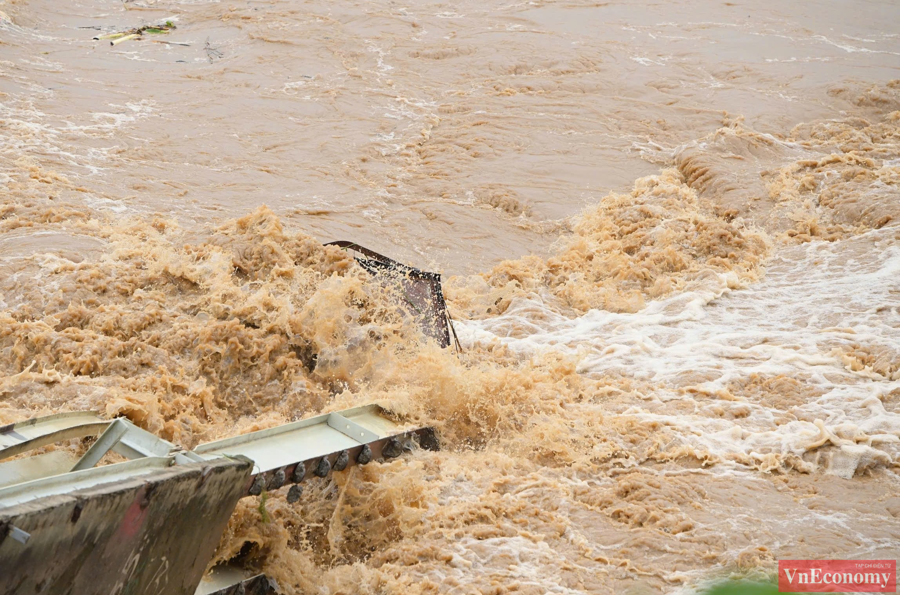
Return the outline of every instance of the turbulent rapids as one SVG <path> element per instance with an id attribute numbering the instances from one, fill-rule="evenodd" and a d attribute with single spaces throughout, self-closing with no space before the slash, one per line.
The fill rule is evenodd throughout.
<path id="1" fill-rule="evenodd" d="M 86 411 L 124 420 L 182 449 L 375 402 L 412 427 L 433 427 L 442 446 L 306 479 L 300 502 L 288 502 L 289 485 L 237 501 L 209 567 L 224 564 L 274 578 L 283 593 L 696 593 L 724 577 L 771 578 L 780 559 L 896 559 L 900 553 L 900 69 L 900 8 L 888 2 L 825 2 L 815 9 L 778 3 L 441 3 L 154 0 L 0 1 L 0 426 L 62 412 Z M 461 349 L 443 348 L 410 315 L 404 299 L 331 241 L 347 238 L 423 270 L 438 270 Z M 93 440 L 77 438 L 39 449 L 78 458 L 90 450 Z M 111 46 L 104 34 L 173 25 Z"/>

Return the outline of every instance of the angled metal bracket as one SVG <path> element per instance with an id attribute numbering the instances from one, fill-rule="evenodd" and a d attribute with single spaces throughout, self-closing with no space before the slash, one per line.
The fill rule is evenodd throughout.
<path id="1" fill-rule="evenodd" d="M 78 471 L 94 467 L 106 453 L 112 449 L 128 431 L 128 428 L 122 420 L 116 419 L 111 422 L 107 428 L 97 440 L 79 460 L 70 471 Z"/>
<path id="2" fill-rule="evenodd" d="M 328 415 L 327 425 L 359 443 L 365 444 L 379 440 L 382 437 L 373 432 L 337 413 L 332 413 Z"/>

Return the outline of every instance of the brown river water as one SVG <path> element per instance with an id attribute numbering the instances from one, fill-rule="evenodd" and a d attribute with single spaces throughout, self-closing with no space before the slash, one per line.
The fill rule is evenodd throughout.
<path id="1" fill-rule="evenodd" d="M 121 416 L 184 446 L 371 401 L 439 431 L 444 449 L 353 469 L 310 484 L 299 506 L 287 505 L 283 490 L 269 495 L 265 522 L 257 499 L 242 500 L 216 556 L 273 575 L 286 593 L 629 593 L 693 593 L 720 576 L 769 577 L 780 558 L 900 558 L 900 4 L 890 1 L 519 2 L 512 0 L 441 2 L 0 0 L 0 424 L 64 410 L 90 409 Z M 441 272 L 464 352 L 459 354 L 425 341 L 381 287 L 340 250 L 320 243 L 349 239 L 410 264 Z M 93 36 L 170 20 L 178 29 L 113 46 Z"/>

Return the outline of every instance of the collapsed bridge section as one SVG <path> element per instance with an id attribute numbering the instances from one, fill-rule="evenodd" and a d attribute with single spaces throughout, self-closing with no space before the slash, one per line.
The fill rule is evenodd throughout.
<path id="1" fill-rule="evenodd" d="M 106 420 L 91 412 L 63 413 L 0 427 L 0 492 L 0 593 L 94 594 L 167 595 L 276 593 L 277 586 L 265 577 L 244 575 L 238 568 L 216 568 L 204 581 L 204 574 L 238 499 L 291 485 L 286 499 L 294 503 L 302 497 L 302 482 L 310 476 L 324 477 L 353 465 L 395 457 L 415 448 L 438 449 L 432 428 L 406 427 L 376 404 L 328 414 L 201 445 L 188 452 L 122 419 Z M 67 439 L 97 436 L 96 441 L 79 459 L 64 449 L 26 457 L 29 452 Z M 110 451 L 129 459 L 124 462 L 95 466 Z"/>

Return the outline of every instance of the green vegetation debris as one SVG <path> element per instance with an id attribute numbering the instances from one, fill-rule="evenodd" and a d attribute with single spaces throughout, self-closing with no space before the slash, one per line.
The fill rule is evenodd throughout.
<path id="1" fill-rule="evenodd" d="M 259 498 L 259 503 L 258 510 L 260 514 L 262 522 L 266 524 L 270 522 L 270 518 L 268 512 L 266 508 L 266 504 L 268 499 L 268 493 L 264 487 Z"/>
<path id="2" fill-rule="evenodd" d="M 109 39 L 111 45 L 117 45 L 122 42 L 134 39 L 140 39 L 145 34 L 166 34 L 177 28 L 171 20 L 167 20 L 163 25 L 147 25 L 137 28 L 130 29 L 125 31 L 115 32 L 98 35 L 93 38 L 95 40 L 104 40 Z"/>

